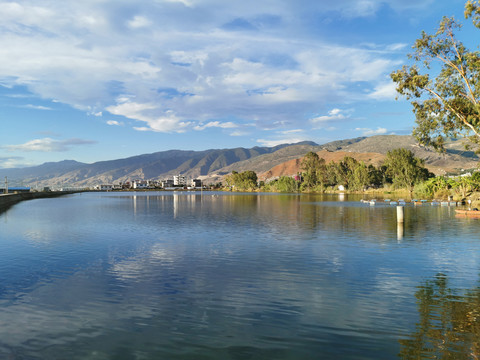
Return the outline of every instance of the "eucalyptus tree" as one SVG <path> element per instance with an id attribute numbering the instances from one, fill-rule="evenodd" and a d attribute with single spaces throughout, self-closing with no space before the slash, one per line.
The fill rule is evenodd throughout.
<path id="1" fill-rule="evenodd" d="M 414 156 L 414 153 L 407 149 L 402 148 L 388 151 L 384 163 L 386 173 L 391 177 L 394 188 L 406 188 L 411 193 L 413 192 L 413 188 L 416 183 L 426 180 L 434 175 L 429 172 L 424 166 L 424 161 Z"/>
<path id="2" fill-rule="evenodd" d="M 324 184 L 325 164 L 325 160 L 319 157 L 317 153 L 310 151 L 304 157 L 301 162 L 301 166 L 303 178 L 303 188 L 311 189 L 320 184 Z"/>
<path id="3" fill-rule="evenodd" d="M 444 17 L 437 30 L 434 34 L 422 33 L 413 46 L 413 52 L 408 56 L 413 61 L 413 65 L 407 65 L 391 74 L 391 78 L 397 85 L 397 92 L 411 101 L 416 118 L 416 125 L 413 134 L 421 144 L 434 147 L 437 151 L 444 151 L 444 137 L 467 137 L 475 143 L 480 144 L 480 52 L 469 50 L 462 42 L 457 39 L 456 34 L 462 25 L 452 17 Z M 465 19 L 471 18 L 475 26 L 480 29 L 480 0 L 469 0 L 465 5 Z"/>

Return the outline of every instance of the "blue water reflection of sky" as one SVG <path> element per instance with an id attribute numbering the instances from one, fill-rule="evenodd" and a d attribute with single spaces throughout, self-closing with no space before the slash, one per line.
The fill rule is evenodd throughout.
<path id="1" fill-rule="evenodd" d="M 403 237 L 399 240 L 393 207 L 372 208 L 355 201 L 313 201 L 311 197 L 260 195 L 141 193 L 108 194 L 92 193 L 63 198 L 23 202 L 0 215 L 0 329 L 10 329 L 0 333 L 0 354 L 15 354 L 45 359 L 54 352 L 66 354 L 74 349 L 78 357 L 104 358 L 124 347 L 128 353 L 146 356 L 182 357 L 197 353 L 209 358 L 247 358 L 248 354 L 261 358 L 309 357 L 323 353 L 326 358 L 383 358 L 395 358 L 398 351 L 398 339 L 405 336 L 413 329 L 418 317 L 414 294 L 423 281 L 430 279 L 440 272 L 449 275 L 452 286 L 461 289 L 477 286 L 479 265 L 475 255 L 479 249 L 475 232 L 478 222 L 455 218 L 449 209 L 437 207 L 407 208 Z"/>

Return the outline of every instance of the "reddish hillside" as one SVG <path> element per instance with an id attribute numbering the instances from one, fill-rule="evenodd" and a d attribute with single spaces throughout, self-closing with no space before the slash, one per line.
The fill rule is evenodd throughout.
<path id="1" fill-rule="evenodd" d="M 371 164 L 377 166 L 385 159 L 385 155 L 371 152 L 364 153 L 360 153 L 341 151 L 333 151 L 323 150 L 316 153 L 320 156 L 319 157 L 324 159 L 327 164 L 331 162 L 340 162 L 346 155 L 360 161 L 362 161 L 367 164 Z M 274 167 L 270 170 L 259 175 L 259 179 L 264 181 L 282 176 L 291 176 L 301 172 L 301 167 L 300 165 L 303 158 L 299 158 L 285 162 Z"/>

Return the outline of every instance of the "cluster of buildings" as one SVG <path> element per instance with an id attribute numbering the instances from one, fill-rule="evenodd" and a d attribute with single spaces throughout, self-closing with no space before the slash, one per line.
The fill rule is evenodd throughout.
<path id="1" fill-rule="evenodd" d="M 181 188 L 182 189 L 202 189 L 202 181 L 199 179 L 193 179 L 188 182 L 184 175 L 174 175 L 173 179 L 161 180 L 139 180 L 127 181 L 122 183 L 114 184 L 101 184 L 94 187 L 95 190 L 105 191 L 120 190 L 130 190 L 132 189 L 137 190 L 158 189 L 173 190 Z"/>

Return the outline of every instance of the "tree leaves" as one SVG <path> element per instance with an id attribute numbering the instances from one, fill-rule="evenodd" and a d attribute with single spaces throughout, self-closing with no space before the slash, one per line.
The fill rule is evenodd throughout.
<path id="1" fill-rule="evenodd" d="M 414 52 L 408 56 L 415 63 L 391 73 L 391 78 L 397 85 L 397 92 L 411 101 L 416 118 L 416 125 L 413 134 L 421 144 L 432 147 L 439 151 L 444 151 L 444 137 L 473 136 L 475 143 L 480 143 L 480 53 L 468 50 L 455 36 L 455 32 L 461 28 L 461 24 L 457 23 L 454 18 L 444 17 L 434 35 L 422 32 L 421 37 L 417 39 L 413 47 Z M 480 6 L 479 1 L 469 1 L 465 5 L 465 18 L 472 18 L 474 25 L 480 28 Z"/>

